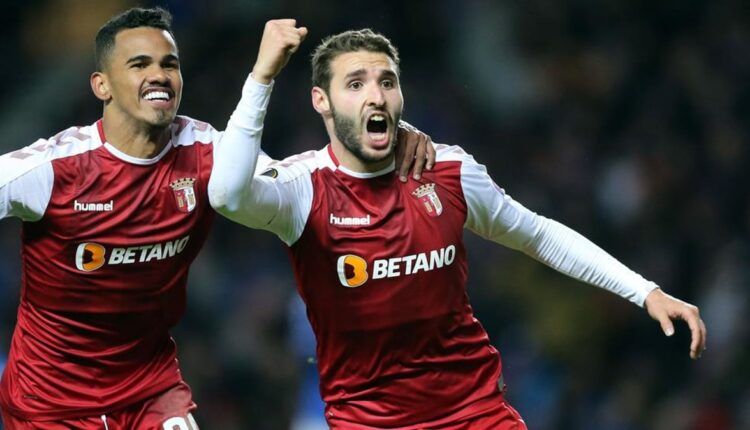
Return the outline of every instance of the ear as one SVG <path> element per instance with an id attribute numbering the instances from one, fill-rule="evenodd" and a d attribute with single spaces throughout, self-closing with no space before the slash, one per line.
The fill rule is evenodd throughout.
<path id="1" fill-rule="evenodd" d="M 93 72 L 90 78 L 90 84 L 93 92 L 96 97 L 101 100 L 106 102 L 112 98 L 111 93 L 108 82 L 108 78 L 106 74 L 102 72 Z"/>
<path id="2" fill-rule="evenodd" d="M 326 116 L 330 114 L 330 101 L 325 91 L 321 88 L 316 86 L 312 88 L 311 94 L 312 104 L 315 110 L 321 115 Z"/>

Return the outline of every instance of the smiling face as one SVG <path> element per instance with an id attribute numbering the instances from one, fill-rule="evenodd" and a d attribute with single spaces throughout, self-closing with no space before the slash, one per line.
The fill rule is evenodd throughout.
<path id="1" fill-rule="evenodd" d="M 120 31 L 116 36 L 114 48 L 107 59 L 104 70 L 92 74 L 92 87 L 97 97 L 105 102 L 105 115 L 115 116 L 121 122 L 128 123 L 139 128 L 152 129 L 162 129 L 171 124 L 175 117 L 180 103 L 182 87 L 182 81 L 176 44 L 169 32 L 151 27 L 139 27 Z"/>
<path id="2" fill-rule="evenodd" d="M 398 79 L 397 66 L 389 56 L 383 53 L 361 50 L 340 54 L 330 61 L 331 78 L 328 92 L 319 87 L 313 88 L 313 105 L 324 117 L 331 139 L 340 162 L 349 168 L 360 171 L 375 171 L 386 167 L 393 159 L 397 125 L 403 109 L 403 98 Z M 336 151 L 337 147 L 345 152 L 343 157 Z"/>

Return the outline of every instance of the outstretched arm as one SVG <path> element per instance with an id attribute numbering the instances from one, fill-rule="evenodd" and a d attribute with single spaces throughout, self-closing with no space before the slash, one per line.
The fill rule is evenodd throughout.
<path id="1" fill-rule="evenodd" d="M 663 293 L 655 283 L 646 280 L 579 233 L 560 223 L 536 214 L 515 201 L 493 182 L 483 166 L 476 163 L 473 158 L 458 148 L 455 155 L 462 160 L 461 179 L 468 210 L 466 227 L 486 238 L 522 252 L 571 277 L 613 292 L 641 306 L 645 306 L 652 317 L 660 322 L 667 336 L 674 332 L 671 319 L 684 319 L 692 330 L 691 357 L 698 358 L 705 347 L 706 329 L 699 317 L 698 308 Z"/>

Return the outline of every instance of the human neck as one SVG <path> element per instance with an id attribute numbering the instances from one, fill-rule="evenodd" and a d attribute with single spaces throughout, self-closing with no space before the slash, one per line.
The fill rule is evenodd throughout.
<path id="1" fill-rule="evenodd" d="M 392 153 L 382 160 L 376 161 L 369 161 L 363 160 L 355 155 L 344 146 L 344 144 L 334 137 L 331 140 L 331 144 L 333 152 L 340 165 L 351 171 L 359 173 L 369 173 L 378 172 L 386 168 L 393 163 L 395 155 Z"/>
<path id="2" fill-rule="evenodd" d="M 143 127 L 133 121 L 128 121 L 123 118 L 116 115 L 108 115 L 106 109 L 103 116 L 102 125 L 107 142 L 120 151 L 132 157 L 146 159 L 152 158 L 158 155 L 169 141 L 171 137 L 169 127 L 160 128 L 148 127 Z"/>

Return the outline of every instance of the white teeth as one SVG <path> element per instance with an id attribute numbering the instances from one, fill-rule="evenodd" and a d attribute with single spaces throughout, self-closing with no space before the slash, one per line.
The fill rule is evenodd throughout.
<path id="1" fill-rule="evenodd" d="M 386 118 L 382 115 L 376 114 L 371 117 L 370 120 L 377 121 L 384 121 L 385 119 Z"/>
<path id="2" fill-rule="evenodd" d="M 154 100 L 158 99 L 165 100 L 169 100 L 170 98 L 168 93 L 163 91 L 153 91 L 143 96 L 144 99 L 149 100 Z"/>

